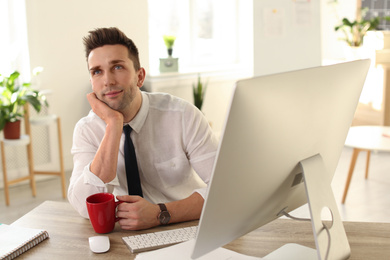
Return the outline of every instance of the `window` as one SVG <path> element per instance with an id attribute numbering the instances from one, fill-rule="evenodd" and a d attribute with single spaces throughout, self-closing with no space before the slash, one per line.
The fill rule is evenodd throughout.
<path id="1" fill-rule="evenodd" d="M 149 0 L 149 36 L 150 68 L 152 71 L 158 71 L 159 59 L 167 57 L 167 51 L 163 39 L 163 35 L 172 35 L 177 37 L 173 47 L 173 57 L 179 57 L 180 71 L 195 71 L 199 67 L 212 69 L 216 67 L 220 68 L 237 64 L 242 60 L 240 54 L 240 30 L 239 30 L 241 22 L 239 18 L 240 6 L 240 0 Z"/>
<path id="2" fill-rule="evenodd" d="M 27 35 L 26 15 L 25 10 L 25 4 L 24 0 L 6 0 L 4 1 L 0 1 L 0 10 L 5 10 L 0 17 L 0 33 L 1 37 L 0 44 L 0 74 L 7 74 L 11 73 L 15 70 L 17 70 L 27 77 L 29 77 L 30 73 L 29 56 L 28 52 Z M 22 78 L 23 81 L 30 81 L 30 78 Z"/>
<path id="3" fill-rule="evenodd" d="M 368 8 L 367 13 L 365 17 L 366 19 L 370 19 L 379 16 L 381 17 L 390 16 L 390 1 L 384 0 L 361 0 L 362 2 L 362 8 Z M 381 30 L 389 30 L 390 28 L 390 22 L 385 20 L 381 20 L 379 26 L 378 24 L 378 29 Z"/>

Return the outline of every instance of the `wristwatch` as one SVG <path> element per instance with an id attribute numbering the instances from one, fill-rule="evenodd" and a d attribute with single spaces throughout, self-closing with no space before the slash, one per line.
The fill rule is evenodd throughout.
<path id="1" fill-rule="evenodd" d="M 169 223 L 171 216 L 167 209 L 167 206 L 166 208 L 165 204 L 160 203 L 158 204 L 159 206 L 161 211 L 160 212 L 157 218 L 158 218 L 161 224 L 161 225 L 165 225 Z"/>

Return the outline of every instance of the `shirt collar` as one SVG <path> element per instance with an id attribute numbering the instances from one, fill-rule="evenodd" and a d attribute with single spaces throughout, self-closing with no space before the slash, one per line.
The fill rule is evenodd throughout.
<path id="1" fill-rule="evenodd" d="M 137 133 L 138 133 L 142 130 L 141 129 L 145 122 L 149 109 L 149 99 L 147 95 L 142 91 L 141 90 L 142 100 L 142 101 L 140 109 L 134 118 L 128 123 L 133 130 L 134 131 Z"/>

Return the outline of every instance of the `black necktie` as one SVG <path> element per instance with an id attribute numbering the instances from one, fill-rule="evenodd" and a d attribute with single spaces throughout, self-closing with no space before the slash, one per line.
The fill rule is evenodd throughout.
<path id="1" fill-rule="evenodd" d="M 126 171 L 128 190 L 129 195 L 138 195 L 142 197 L 143 197 L 143 195 L 140 180 L 138 169 L 137 161 L 134 147 L 133 143 L 130 137 L 130 132 L 131 134 L 132 129 L 129 125 L 125 125 L 123 129 L 124 129 L 125 135 L 124 154 Z"/>

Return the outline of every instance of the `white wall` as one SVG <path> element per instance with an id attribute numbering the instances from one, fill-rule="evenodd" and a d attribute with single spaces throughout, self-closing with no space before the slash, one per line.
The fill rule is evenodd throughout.
<path id="1" fill-rule="evenodd" d="M 320 5 L 319 1 L 297 1 L 275 0 L 255 0 L 253 3 L 254 13 L 253 17 L 254 53 L 254 75 L 258 76 L 312 67 L 321 65 L 321 55 Z"/>
<path id="2" fill-rule="evenodd" d="M 335 4 L 328 0 L 310 1 L 266 0 L 253 0 L 254 14 L 253 20 L 254 54 L 254 75 L 261 75 L 315 66 L 345 60 L 345 55 L 344 48 L 346 44 L 339 39 L 341 35 L 340 32 L 335 32 L 334 27 L 340 24 L 342 18 L 346 17 L 350 19 L 354 19 L 356 14 L 356 0 L 342 0 Z M 276 11 L 275 19 L 267 17 L 269 10 Z M 273 25 L 275 29 L 272 33 L 265 32 L 267 28 L 272 28 Z"/>
<path id="3" fill-rule="evenodd" d="M 73 164 L 70 152 L 72 142 L 74 126 L 79 119 L 87 114 L 90 108 L 85 95 L 91 91 L 82 40 L 87 33 L 94 28 L 116 26 L 133 39 L 139 49 L 141 62 L 144 67 L 148 68 L 148 30 L 147 1 L 129 0 L 45 0 L 26 0 L 26 8 L 31 68 L 38 66 L 44 67 L 44 71 L 41 75 L 40 89 L 53 89 L 53 93 L 49 98 L 51 112 L 60 116 L 62 121 L 62 129 L 65 165 L 66 170 L 72 169 Z"/>
<path id="4" fill-rule="evenodd" d="M 322 58 L 327 64 L 327 61 L 341 60 L 345 59 L 344 47 L 346 46 L 345 42 L 344 42 L 339 39 L 341 35 L 339 31 L 337 34 L 334 30 L 334 27 L 340 24 L 342 18 L 346 17 L 350 19 L 354 19 L 356 15 L 356 0 L 341 0 L 336 4 L 330 3 L 333 1 L 325 0 L 321 0 L 321 20 L 322 54 Z"/>

